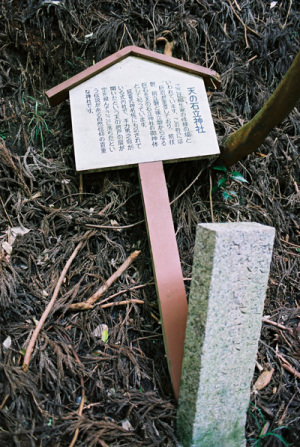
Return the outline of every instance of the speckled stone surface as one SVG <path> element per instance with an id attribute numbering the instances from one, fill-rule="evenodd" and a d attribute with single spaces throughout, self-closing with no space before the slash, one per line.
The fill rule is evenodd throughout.
<path id="1" fill-rule="evenodd" d="M 245 430 L 246 414 L 250 397 L 250 385 L 253 376 L 270 265 L 275 232 L 274 228 L 255 223 L 239 223 L 199 224 L 197 230 L 192 280 L 190 295 L 178 414 L 178 436 L 183 447 L 236 447 L 245 446 Z"/>

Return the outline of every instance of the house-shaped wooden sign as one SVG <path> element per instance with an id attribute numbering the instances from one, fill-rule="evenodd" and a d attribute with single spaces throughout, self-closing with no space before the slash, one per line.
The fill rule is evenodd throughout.
<path id="1" fill-rule="evenodd" d="M 48 91 L 47 95 L 51 105 L 55 106 L 69 97 L 70 99 L 76 168 L 78 172 L 90 172 L 134 166 L 138 166 L 153 260 L 153 264 L 160 307 L 165 345 L 173 388 L 176 398 L 179 391 L 187 310 L 187 303 L 162 163 L 171 161 L 190 160 L 219 155 L 219 148 L 206 93 L 205 85 L 216 87 L 220 83 L 217 73 L 209 69 L 171 57 L 130 45 Z"/>

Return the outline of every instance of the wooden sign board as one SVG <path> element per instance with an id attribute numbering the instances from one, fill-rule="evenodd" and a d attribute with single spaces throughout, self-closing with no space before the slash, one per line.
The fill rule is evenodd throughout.
<path id="1" fill-rule="evenodd" d="M 78 172 L 89 172 L 138 165 L 146 219 L 153 261 L 153 266 L 168 364 L 175 397 L 177 398 L 179 393 L 187 313 L 187 301 L 163 166 L 164 161 L 190 160 L 219 155 L 219 148 L 205 89 L 205 83 L 210 86 L 220 85 L 220 81 L 216 72 L 206 68 L 148 50 L 132 46 L 121 50 L 46 92 L 51 105 L 55 106 L 70 97 L 76 168 Z"/>
<path id="2" fill-rule="evenodd" d="M 131 166 L 146 162 L 182 160 L 213 156 L 219 154 L 219 148 L 208 102 L 204 82 L 201 77 L 153 62 L 130 56 L 69 91 L 70 99 L 76 167 L 77 171 L 93 171 Z"/>

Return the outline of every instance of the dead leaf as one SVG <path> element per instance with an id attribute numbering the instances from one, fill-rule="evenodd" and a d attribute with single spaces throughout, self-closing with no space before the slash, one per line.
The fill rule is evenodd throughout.
<path id="1" fill-rule="evenodd" d="M 108 326 L 105 324 L 99 324 L 92 333 L 95 337 L 100 338 L 100 336 L 102 340 L 105 344 L 107 342 L 108 336 Z"/>
<path id="2" fill-rule="evenodd" d="M 12 246 L 17 236 L 22 236 L 26 234 L 31 230 L 23 226 L 18 226 L 20 227 L 9 227 L 6 233 L 8 237 L 8 243 Z"/>
<path id="3" fill-rule="evenodd" d="M 2 248 L 4 249 L 6 253 L 10 255 L 12 252 L 12 245 L 5 241 L 2 244 Z"/>
<path id="4" fill-rule="evenodd" d="M 268 431 L 270 426 L 270 422 L 267 421 L 264 425 L 259 435 L 260 437 L 265 435 Z M 267 370 L 266 372 L 268 372 Z"/>
<path id="5" fill-rule="evenodd" d="M 264 371 L 257 379 L 253 387 L 253 391 L 259 391 L 266 387 L 270 382 L 274 371 L 273 367 L 271 370 Z"/>
<path id="6" fill-rule="evenodd" d="M 23 226 L 19 226 L 21 227 L 8 227 L 8 229 L 5 233 L 7 234 L 7 241 L 4 241 L 1 245 L 5 252 L 9 255 L 11 254 L 13 249 L 13 245 L 17 236 L 22 236 L 26 234 L 31 230 Z"/>
<path id="7" fill-rule="evenodd" d="M 122 425 L 122 428 L 128 431 L 133 431 L 134 429 L 131 424 L 129 420 L 127 419 L 125 419 L 121 421 Z"/>
<path id="8" fill-rule="evenodd" d="M 11 347 L 12 341 L 11 337 L 9 336 L 8 336 L 3 343 L 3 347 L 6 349 L 9 349 Z"/>

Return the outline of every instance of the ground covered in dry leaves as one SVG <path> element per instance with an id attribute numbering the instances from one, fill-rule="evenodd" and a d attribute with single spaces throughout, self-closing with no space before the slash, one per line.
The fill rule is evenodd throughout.
<path id="1" fill-rule="evenodd" d="M 224 1 L 130 0 L 108 1 L 99 0 L 23 1 L 2 0 L 0 10 L 0 300 L 0 445 L 5 446 L 71 446 L 119 446 L 176 446 L 176 403 L 173 398 L 166 363 L 141 197 L 136 168 L 84 176 L 84 192 L 80 194 L 79 179 L 74 166 L 69 101 L 51 110 L 44 91 L 127 45 L 136 45 L 156 51 L 156 40 L 166 30 L 175 41 L 174 56 L 212 68 L 222 75 L 222 87 L 217 91 L 210 90 L 209 98 L 220 146 L 226 137 L 254 115 L 264 103 L 289 67 L 299 47 L 299 11 L 295 1 L 230 0 Z M 247 184 L 227 185 L 238 194 L 225 202 L 221 193 L 213 194 L 211 210 L 210 190 L 220 176 L 206 161 L 172 164 L 165 167 L 174 221 L 187 291 L 191 273 L 196 222 L 254 221 L 276 227 L 276 238 L 265 309 L 273 324 L 264 320 L 254 380 L 264 371 L 273 371 L 270 382 L 251 395 L 246 434 L 249 446 L 297 446 L 300 442 L 300 319 L 299 267 L 300 263 L 299 172 L 299 111 L 295 108 L 288 118 L 273 131 L 259 151 L 233 167 L 248 180 Z M 25 350 L 33 330 L 51 298 L 60 275 L 75 248 L 81 242 L 82 246 L 68 271 L 55 304 L 38 337 L 27 373 L 22 368 Z M 84 301 L 101 286 L 133 251 L 141 250 L 140 256 L 101 298 L 92 311 L 70 312 L 70 303 Z M 94 330 L 105 323 L 108 327 L 108 339 L 105 343 Z"/>

